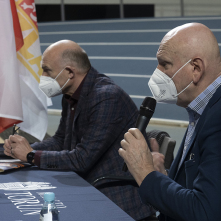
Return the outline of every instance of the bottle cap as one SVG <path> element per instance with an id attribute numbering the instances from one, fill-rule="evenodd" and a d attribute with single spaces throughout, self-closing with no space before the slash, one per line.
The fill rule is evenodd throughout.
<path id="1" fill-rule="evenodd" d="M 44 200 L 48 202 L 53 201 L 54 201 L 55 197 L 55 194 L 52 192 L 47 192 L 45 193 L 44 194 Z"/>

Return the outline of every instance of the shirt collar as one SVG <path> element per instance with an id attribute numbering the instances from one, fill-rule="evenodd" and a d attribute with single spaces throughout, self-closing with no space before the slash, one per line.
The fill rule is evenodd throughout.
<path id="1" fill-rule="evenodd" d="M 81 92 L 85 79 L 87 75 L 87 73 L 84 78 L 80 84 L 77 89 L 72 96 L 65 94 L 64 96 L 66 100 L 70 103 L 78 101 L 80 97 Z"/>
<path id="2" fill-rule="evenodd" d="M 209 101 L 213 95 L 216 91 L 217 89 L 221 84 L 221 76 L 220 76 L 212 83 L 198 96 L 190 103 L 186 109 L 188 112 L 188 113 L 190 117 L 190 113 L 193 112 L 192 114 L 192 118 L 193 116 L 195 120 L 199 118 L 202 114 Z"/>

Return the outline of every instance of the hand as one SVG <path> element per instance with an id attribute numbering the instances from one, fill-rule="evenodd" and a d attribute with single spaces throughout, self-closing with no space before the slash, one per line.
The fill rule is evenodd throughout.
<path id="1" fill-rule="evenodd" d="M 124 160 L 127 165 L 128 169 L 138 184 L 140 186 L 145 177 L 151 172 L 155 170 L 154 168 L 152 155 L 144 137 L 140 130 L 135 128 L 131 128 L 126 134 L 125 132 L 124 138 L 121 142 L 121 146 L 123 147 L 118 150 L 119 154 Z"/>
<path id="2" fill-rule="evenodd" d="M 165 169 L 164 163 L 165 157 L 163 154 L 159 153 L 159 145 L 155 138 L 151 138 L 150 141 L 150 145 L 152 150 L 151 155 L 152 153 L 153 161 L 154 169 L 159 172 L 160 172 L 165 175 L 167 175 L 167 173 Z"/>
<path id="3" fill-rule="evenodd" d="M 24 137 L 17 135 L 12 135 L 8 138 L 10 139 L 5 140 L 4 149 L 5 149 L 4 153 L 9 156 L 11 156 L 14 158 L 20 159 L 22 161 L 27 162 L 27 154 L 33 150 L 29 144 L 29 143 Z"/>
<path id="4" fill-rule="evenodd" d="M 11 153 L 13 153 L 12 150 L 11 143 L 9 139 L 6 139 L 4 142 L 4 146 L 3 144 L 4 150 L 4 154 L 8 156 L 10 156 L 14 158 L 15 158 L 13 154 Z"/>

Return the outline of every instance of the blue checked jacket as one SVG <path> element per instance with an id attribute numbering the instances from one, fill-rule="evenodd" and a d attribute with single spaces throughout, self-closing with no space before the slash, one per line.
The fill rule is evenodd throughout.
<path id="1" fill-rule="evenodd" d="M 122 172 L 123 160 L 118 153 L 120 146 L 120 142 L 129 128 L 134 127 L 138 114 L 137 108 L 131 99 L 121 88 L 116 85 L 106 76 L 97 72 L 94 68 L 91 68 L 85 79 L 75 112 L 73 124 L 70 120 L 71 116 L 70 104 L 63 97 L 62 102 L 62 115 L 58 129 L 54 136 L 42 142 L 33 144 L 32 147 L 36 150 L 42 150 L 40 161 L 40 168 L 44 169 L 67 170 L 72 170 L 76 172 L 82 177 L 89 182 L 93 181 L 98 177 L 106 174 L 110 174 L 118 176 L 130 176 L 129 172 Z M 142 204 L 138 192 L 138 186 L 134 183 L 106 180 L 97 183 L 96 187 L 132 217 L 137 220 L 147 217 L 152 214 L 151 208 L 147 205 Z"/>

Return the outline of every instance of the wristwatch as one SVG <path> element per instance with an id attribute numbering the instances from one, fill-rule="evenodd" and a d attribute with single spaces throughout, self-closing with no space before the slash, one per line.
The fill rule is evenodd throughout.
<path id="1" fill-rule="evenodd" d="M 32 150 L 34 151 L 29 152 L 26 157 L 27 158 L 27 162 L 31 164 L 34 164 L 32 162 L 34 158 L 36 150 Z"/>

